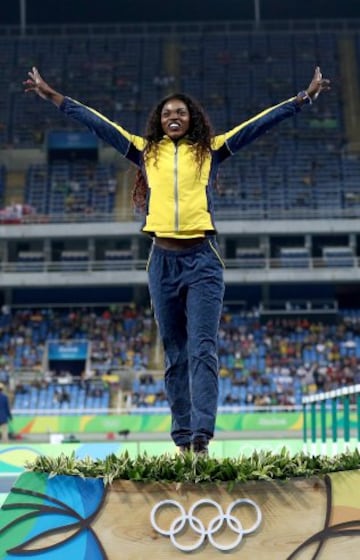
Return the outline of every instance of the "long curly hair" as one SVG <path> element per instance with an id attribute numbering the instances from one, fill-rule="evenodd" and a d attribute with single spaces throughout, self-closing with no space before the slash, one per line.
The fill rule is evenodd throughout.
<path id="1" fill-rule="evenodd" d="M 175 99 L 184 102 L 189 111 L 190 117 L 189 129 L 186 135 L 189 141 L 193 143 L 194 147 L 194 157 L 197 163 L 198 172 L 200 173 L 202 166 L 211 147 L 211 140 L 213 133 L 212 126 L 207 115 L 201 105 L 192 97 L 182 93 L 173 93 L 162 99 L 149 115 L 145 133 L 146 145 L 144 152 L 144 157 L 145 161 L 151 155 L 157 165 L 158 145 L 164 135 L 161 123 L 161 116 L 164 105 L 171 100 Z M 138 169 L 136 173 L 132 194 L 133 201 L 135 208 L 139 211 L 144 212 L 146 208 L 148 185 L 142 170 Z"/>

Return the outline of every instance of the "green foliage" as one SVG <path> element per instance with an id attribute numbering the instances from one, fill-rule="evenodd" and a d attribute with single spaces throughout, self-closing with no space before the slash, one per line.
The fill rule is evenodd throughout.
<path id="1" fill-rule="evenodd" d="M 75 452 L 69 456 L 62 454 L 55 458 L 43 456 L 37 457 L 34 462 L 25 464 L 27 469 L 36 472 L 48 473 L 50 476 L 63 475 L 97 478 L 102 478 L 105 485 L 110 484 L 115 480 L 129 480 L 139 482 L 183 482 L 200 483 L 209 482 L 213 483 L 224 482 L 232 484 L 254 480 L 285 480 L 297 477 L 319 476 L 333 472 L 360 469 L 360 454 L 358 450 L 350 451 L 332 457 L 316 455 L 312 456 L 302 452 L 291 456 L 288 450 L 284 447 L 278 455 L 268 451 L 255 452 L 249 457 L 241 456 L 234 458 L 219 459 L 203 456 L 197 456 L 191 453 L 170 455 L 166 454 L 158 457 L 149 456 L 145 453 L 133 459 L 125 452 L 119 456 L 113 454 L 108 456 L 103 460 L 89 458 L 75 459 Z"/>

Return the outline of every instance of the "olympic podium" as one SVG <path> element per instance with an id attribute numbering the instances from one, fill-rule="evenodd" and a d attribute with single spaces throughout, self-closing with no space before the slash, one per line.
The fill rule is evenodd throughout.
<path id="1" fill-rule="evenodd" d="M 27 472 L 19 477 L 0 511 L 0 559 L 9 560 L 25 554 L 28 559 L 62 560 L 66 558 L 81 560 L 164 560 L 185 558 L 190 555 L 200 559 L 239 558 L 246 560 L 308 560 L 313 559 L 332 560 L 357 558 L 360 544 L 360 470 L 333 473 L 322 478 L 296 479 L 285 481 L 264 481 L 241 483 L 230 487 L 224 484 L 148 483 L 117 480 L 106 487 L 101 479 Z"/>

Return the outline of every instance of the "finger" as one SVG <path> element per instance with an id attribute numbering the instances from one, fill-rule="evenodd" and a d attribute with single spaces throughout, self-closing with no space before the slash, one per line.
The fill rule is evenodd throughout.
<path id="1" fill-rule="evenodd" d="M 319 66 L 318 65 L 315 69 L 314 78 L 317 80 L 321 80 L 322 78 L 322 74 Z"/>
<path id="2" fill-rule="evenodd" d="M 37 84 L 40 83 L 41 80 L 41 76 L 40 76 L 39 72 L 36 67 L 33 67 L 33 73 L 35 81 Z"/>

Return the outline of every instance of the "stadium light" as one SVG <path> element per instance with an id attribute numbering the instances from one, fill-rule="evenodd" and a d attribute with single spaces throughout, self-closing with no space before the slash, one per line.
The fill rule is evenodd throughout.
<path id="1" fill-rule="evenodd" d="M 26 0 L 19 0 L 19 6 L 20 20 L 20 24 L 21 34 L 24 35 L 26 34 Z"/>
<path id="2" fill-rule="evenodd" d="M 254 11 L 255 27 L 258 28 L 260 23 L 261 17 L 260 0 L 254 0 Z"/>

